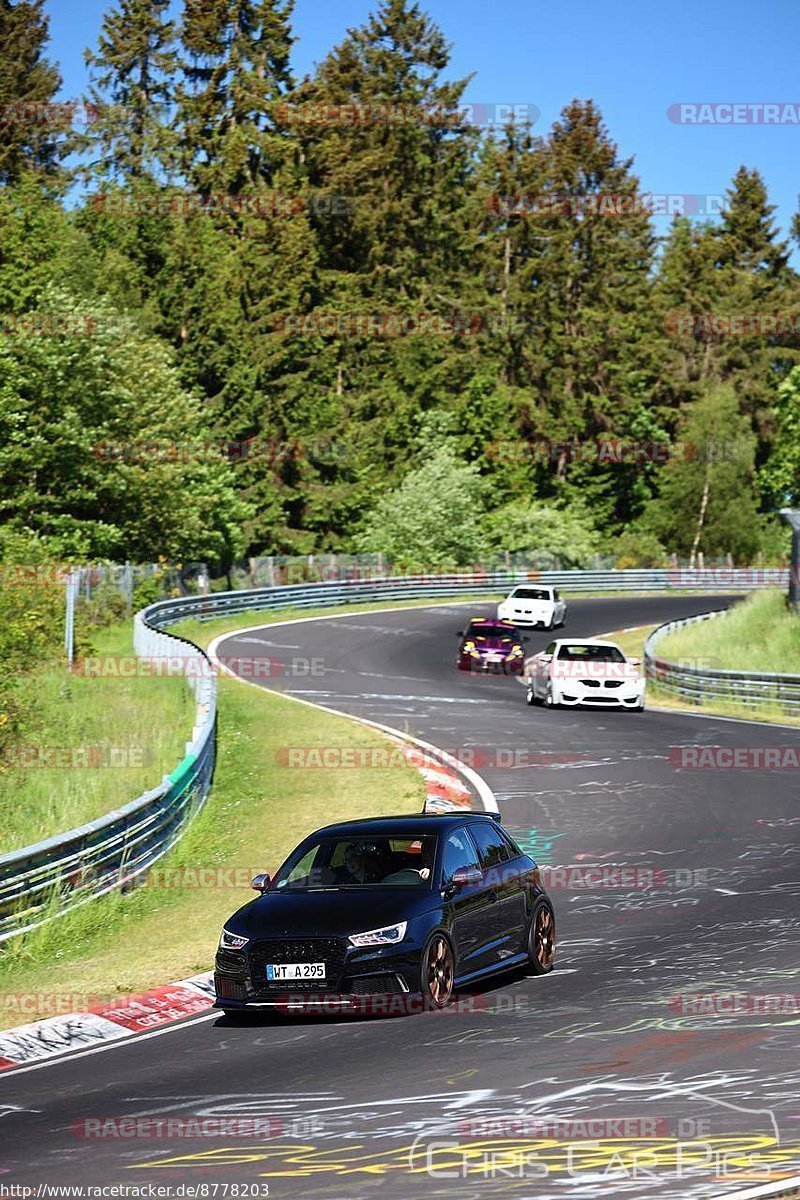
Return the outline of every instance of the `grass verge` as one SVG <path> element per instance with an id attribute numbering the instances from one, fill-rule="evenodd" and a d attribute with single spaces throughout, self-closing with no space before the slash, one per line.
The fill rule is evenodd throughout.
<path id="1" fill-rule="evenodd" d="M 0 956 L 0 1028 L 47 1016 L 48 997 L 73 997 L 114 998 L 210 969 L 221 923 L 253 894 L 240 883 L 257 870 L 274 870 L 295 844 L 310 831 L 334 819 L 420 811 L 426 794 L 421 776 L 413 768 L 320 770 L 290 769 L 276 762 L 276 751 L 290 745 L 369 746 L 386 744 L 382 735 L 349 721 L 225 677 L 219 684 L 219 733 L 217 770 L 211 796 L 177 847 L 154 869 L 152 881 L 127 896 L 105 897 L 9 943 Z M 43 1011 L 30 1013 L 30 1005 L 42 996 Z M 20 1015 L 19 997 L 28 997 L 26 1013 Z M 211 878 L 218 886 L 194 886 Z"/>
<path id="2" fill-rule="evenodd" d="M 698 660 L 707 667 L 726 669 L 777 671 L 774 665 L 762 666 L 774 623 L 787 656 L 793 655 L 792 666 L 784 659 L 783 672 L 800 672 L 800 621 L 786 610 L 782 592 L 758 592 L 740 604 L 726 616 L 687 627 L 665 637 L 658 645 L 659 656 L 670 661 Z M 772 723 L 800 727 L 800 716 L 787 715 L 779 706 L 766 704 L 757 706 L 719 700 L 699 705 L 682 700 L 679 695 L 648 681 L 646 699 L 647 708 L 732 717 L 759 723 Z M 611 632 L 601 635 L 616 642 L 626 655 L 643 657 L 645 641 L 657 626 L 643 626 Z M 752 625 L 748 618 L 748 612 L 753 614 Z M 768 661 L 775 662 L 770 654 Z"/>
<path id="3" fill-rule="evenodd" d="M 181 760 L 194 720 L 194 698 L 184 679 L 173 677 L 147 678 L 110 676 L 88 677 L 59 666 L 37 671 L 20 679 L 17 690 L 24 707 L 34 715 L 0 765 L 0 855 L 70 829 L 112 811 L 158 783 Z M 133 655 L 131 621 L 101 629 L 93 637 L 93 657 L 116 659 Z"/>

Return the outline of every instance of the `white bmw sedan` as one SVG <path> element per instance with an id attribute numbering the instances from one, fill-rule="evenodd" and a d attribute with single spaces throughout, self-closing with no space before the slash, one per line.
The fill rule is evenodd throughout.
<path id="1" fill-rule="evenodd" d="M 545 650 L 525 660 L 523 679 L 526 685 L 527 704 L 543 703 L 546 707 L 584 705 L 599 708 L 620 708 L 640 712 L 644 707 L 645 680 L 641 672 L 641 659 L 627 657 L 615 643 L 595 639 L 580 641 L 561 639 L 549 644 Z"/>
<path id="2" fill-rule="evenodd" d="M 534 627 L 539 626 L 548 630 L 565 623 L 567 605 L 557 589 L 549 586 L 527 585 L 515 587 L 506 599 L 498 605 L 498 619 L 510 621 L 519 627 L 525 626 Z"/>

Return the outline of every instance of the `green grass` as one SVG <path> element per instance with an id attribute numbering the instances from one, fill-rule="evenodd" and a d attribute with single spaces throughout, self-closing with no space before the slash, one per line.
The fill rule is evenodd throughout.
<path id="1" fill-rule="evenodd" d="M 35 672 L 20 679 L 18 689 L 22 702 L 33 715 L 0 767 L 0 854 L 20 848 L 103 815 L 156 785 L 181 759 L 194 722 L 195 700 L 184 679 L 177 677 L 144 678 L 86 677 L 60 666 Z M 93 655 L 114 657 L 133 654 L 131 622 L 100 630 L 94 637 Z M 18 765 L 37 749 L 37 756 L 64 750 L 63 766 Z M 115 766 L 74 765 L 104 756 Z"/>
<path id="2" fill-rule="evenodd" d="M 715 669 L 748 670 L 770 673 L 800 673 L 800 619 L 786 607 L 785 592 L 772 589 L 754 592 L 724 616 L 673 632 L 659 642 L 658 655 L 670 661 L 700 659 L 707 667 Z"/>
<path id="3" fill-rule="evenodd" d="M 0 955 L 0 995 L 83 995 L 111 999 L 210 969 L 220 927 L 229 914 L 254 895 L 247 886 L 234 886 L 202 887 L 192 886 L 192 874 L 209 868 L 236 872 L 245 883 L 256 870 L 274 870 L 302 836 L 332 820 L 422 810 L 426 791 L 420 774 L 412 768 L 290 769 L 276 763 L 276 751 L 285 746 L 385 746 L 384 736 L 347 720 L 235 680 L 220 679 L 218 764 L 211 796 L 179 844 L 156 868 L 155 880 L 167 878 L 179 886 L 142 886 L 129 895 L 103 898 L 49 923 L 24 938 L 12 939 Z M 21 1016 L 0 1002 L 0 1028 L 36 1018 Z"/>
<path id="4" fill-rule="evenodd" d="M 693 625 L 665 637 L 658 645 L 658 656 L 671 661 L 701 660 L 696 664 L 713 668 L 774 671 L 781 668 L 763 666 L 774 628 L 784 644 L 786 655 L 794 654 L 794 665 L 783 665 L 783 671 L 789 673 L 800 670 L 800 621 L 787 611 L 783 594 L 772 590 L 754 593 L 726 616 Z M 745 705 L 731 701 L 717 700 L 699 705 L 683 700 L 677 693 L 648 681 L 646 697 L 646 707 L 733 717 L 750 721 L 800 726 L 800 716 L 788 715 L 777 705 Z M 606 633 L 602 636 L 616 642 L 627 655 L 643 657 L 645 641 L 656 627 L 651 625 Z M 771 654 L 768 661 L 775 662 Z"/>

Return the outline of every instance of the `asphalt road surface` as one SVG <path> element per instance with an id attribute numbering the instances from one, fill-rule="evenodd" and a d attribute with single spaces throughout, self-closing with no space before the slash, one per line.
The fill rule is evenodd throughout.
<path id="1" fill-rule="evenodd" d="M 304 671 L 267 682 L 302 698 L 407 731 L 473 762 L 496 794 L 504 823 L 550 873 L 559 937 L 556 971 L 543 979 L 515 973 L 462 996 L 444 1013 L 391 1018 L 259 1018 L 235 1027 L 218 1014 L 185 1023 L 162 1034 L 0 1077 L 1 1183 L 166 1185 L 170 1196 L 251 1197 L 333 1200 L 500 1197 L 710 1197 L 800 1171 L 800 1060 L 797 1055 L 800 991 L 797 778 L 791 769 L 681 769 L 676 763 L 681 746 L 782 747 L 800 744 L 796 730 L 650 710 L 642 714 L 530 708 L 514 678 L 473 677 L 455 671 L 456 631 L 492 606 L 478 603 L 316 620 L 233 635 L 219 649 L 225 658 L 267 656 Z M 158 1139 L 77 1138 L 73 1124 L 85 1117 L 273 1117 L 269 1135 Z M 724 596 L 572 601 L 565 635 L 585 636 L 724 606 Z M 554 635 L 531 633 L 532 653 Z M 209 928 L 209 959 L 218 932 Z"/>

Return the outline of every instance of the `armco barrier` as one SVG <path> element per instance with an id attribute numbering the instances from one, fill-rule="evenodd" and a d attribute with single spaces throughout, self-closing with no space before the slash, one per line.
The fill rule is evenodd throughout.
<path id="1" fill-rule="evenodd" d="M 186 641 L 164 633 L 150 624 L 145 610 L 135 616 L 134 643 L 137 655 L 186 659 L 186 677 L 197 701 L 196 722 L 182 762 L 156 787 L 116 811 L 69 832 L 0 857 L 0 942 L 114 889 L 134 886 L 136 879 L 171 848 L 208 796 L 215 765 L 216 681 L 204 652 Z"/>
<path id="2" fill-rule="evenodd" d="M 283 608 L 336 607 L 354 603 L 501 594 L 518 584 L 533 581 L 562 588 L 569 593 L 598 592 L 742 591 L 765 586 L 787 586 L 787 568 L 661 569 L 526 572 L 473 570 L 442 574 L 405 576 L 396 574 L 363 580 L 279 586 L 183 597 L 153 603 L 135 616 L 135 648 L 140 657 L 186 657 L 187 677 L 198 699 L 196 724 L 183 761 L 161 784 L 122 808 L 82 827 L 0 857 L 0 942 L 113 889 L 129 886 L 175 843 L 208 794 L 214 769 L 216 716 L 216 684 L 204 653 L 191 643 L 162 631 L 190 616 L 204 620 L 240 612 L 255 612 Z M 204 666 L 192 671 L 187 662 L 204 658 Z"/>
<path id="3" fill-rule="evenodd" d="M 328 607 L 377 601 L 503 594 L 516 585 L 527 583 L 555 586 L 570 593 L 593 592 L 662 592 L 685 591 L 738 592 L 771 586 L 788 587 L 788 568 L 764 568 L 654 569 L 541 571 L 469 571 L 409 576 L 394 574 L 370 579 L 297 584 L 214 593 L 204 596 L 190 596 L 156 602 L 146 610 L 151 623 L 163 628 L 192 616 L 203 620 L 234 613 L 282 608 Z"/>
<path id="4" fill-rule="evenodd" d="M 647 639 L 644 650 L 644 665 L 647 679 L 689 703 L 700 704 L 706 701 L 723 701 L 752 706 L 770 705 L 790 714 L 800 712 L 800 675 L 764 673 L 718 669 L 699 669 L 665 659 L 658 655 L 658 644 L 669 634 L 686 626 L 721 617 L 726 610 L 720 610 L 662 624 Z"/>

